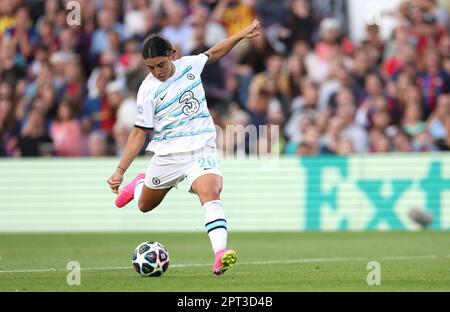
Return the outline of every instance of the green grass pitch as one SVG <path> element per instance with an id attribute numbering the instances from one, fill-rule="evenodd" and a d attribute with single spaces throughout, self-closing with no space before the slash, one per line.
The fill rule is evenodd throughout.
<path id="1" fill-rule="evenodd" d="M 216 277 L 211 274 L 212 256 L 209 241 L 205 233 L 119 233 L 97 234 L 0 234 L 0 291 L 201 291 L 441 291 L 450 291 L 450 232 L 423 231 L 419 232 L 394 232 L 284 233 L 229 233 L 229 246 L 237 250 L 238 264 L 221 277 Z M 168 248 L 171 262 L 168 271 L 160 278 L 144 278 L 135 273 L 131 265 L 131 255 L 136 245 L 147 240 L 158 240 Z M 69 261 L 78 261 L 81 266 L 81 286 L 67 286 L 66 279 L 68 272 L 66 266 Z M 369 286 L 366 281 L 371 269 L 366 268 L 369 261 L 379 261 L 381 269 L 381 286 Z"/>

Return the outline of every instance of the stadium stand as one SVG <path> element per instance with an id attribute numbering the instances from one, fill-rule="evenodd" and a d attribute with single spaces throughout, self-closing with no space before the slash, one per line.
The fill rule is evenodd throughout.
<path id="1" fill-rule="evenodd" d="M 365 39 L 358 43 L 350 39 L 346 25 L 336 16 L 318 16 L 313 3 L 307 0 L 274 1 L 248 0 L 122 0 L 78 0 L 81 10 L 80 25 L 68 25 L 66 1 L 0 0 L 0 142 L 0 155 L 8 157 L 43 156 L 89 156 L 120 155 L 134 121 L 136 95 L 140 82 L 148 73 L 141 58 L 140 45 L 146 34 L 158 31 L 176 46 L 178 57 L 203 51 L 258 17 L 264 24 L 264 35 L 240 45 L 219 64 L 206 67 L 202 77 L 207 95 L 208 104 L 217 125 L 237 124 L 248 125 L 274 124 L 280 126 L 283 141 L 278 147 L 283 154 L 299 155 L 444 151 L 450 149 L 450 20 L 448 10 L 435 0 L 404 0 L 395 14 L 398 23 L 389 39 L 382 39 L 377 24 L 367 25 Z"/>

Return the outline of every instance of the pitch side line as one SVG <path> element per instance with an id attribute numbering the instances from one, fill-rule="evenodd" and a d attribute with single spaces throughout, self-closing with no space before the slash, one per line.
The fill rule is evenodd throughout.
<path id="1" fill-rule="evenodd" d="M 355 261 L 359 261 L 384 260 L 389 261 L 412 260 L 417 260 L 434 259 L 442 257 L 450 258 L 450 255 L 423 255 L 419 256 L 397 256 L 375 257 L 352 257 L 330 258 L 314 258 L 304 259 L 282 260 L 256 261 L 250 262 L 240 262 L 236 264 L 237 266 L 246 265 L 259 265 L 282 264 L 305 263 L 332 262 Z M 34 269 L 4 270 L 0 270 L 0 273 L 31 273 L 50 272 L 69 271 L 66 269 L 61 269 L 50 268 L 46 269 Z M 89 271 L 112 270 L 133 270 L 132 265 L 128 266 L 104 267 L 79 268 L 82 271 Z M 210 266 L 211 262 L 207 264 L 173 264 L 169 266 L 172 268 L 184 268 L 197 267 Z"/>

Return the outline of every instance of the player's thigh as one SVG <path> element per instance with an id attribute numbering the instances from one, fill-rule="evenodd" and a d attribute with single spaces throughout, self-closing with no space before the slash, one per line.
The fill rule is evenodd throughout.
<path id="1" fill-rule="evenodd" d="M 146 171 L 144 184 L 150 189 L 169 189 L 173 187 L 177 187 L 178 183 L 182 181 L 185 177 L 185 168 L 190 162 L 182 160 L 178 161 L 168 157 L 162 157 L 154 156 L 149 166 Z"/>
<path id="2" fill-rule="evenodd" d="M 202 205 L 206 202 L 220 199 L 220 195 L 222 188 L 222 176 L 214 173 L 209 173 L 202 175 L 195 179 L 191 185 L 191 189 L 193 193 L 197 194 Z"/>
<path id="3" fill-rule="evenodd" d="M 147 210 L 152 209 L 158 206 L 162 201 L 166 195 L 171 189 L 171 187 L 167 188 L 158 189 L 154 189 L 147 187 L 144 183 L 141 195 L 139 201 L 139 207 Z"/>
<path id="4" fill-rule="evenodd" d="M 213 151 L 211 152 L 205 152 L 194 160 L 191 164 L 186 175 L 190 186 L 190 191 L 197 194 L 202 204 L 209 201 L 219 199 L 222 186 L 222 172 L 220 166 L 219 156 Z"/>

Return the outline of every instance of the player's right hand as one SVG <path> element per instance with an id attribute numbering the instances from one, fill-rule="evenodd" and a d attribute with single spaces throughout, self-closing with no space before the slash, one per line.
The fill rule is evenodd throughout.
<path id="1" fill-rule="evenodd" d="M 249 39 L 259 35 L 261 30 L 261 26 L 259 20 L 255 19 L 254 19 L 252 23 L 243 30 L 244 39 L 245 38 Z"/>
<path id="2" fill-rule="evenodd" d="M 117 169 L 114 173 L 107 181 L 113 193 L 114 193 L 118 194 L 119 188 L 124 178 L 123 173 L 120 169 Z"/>

